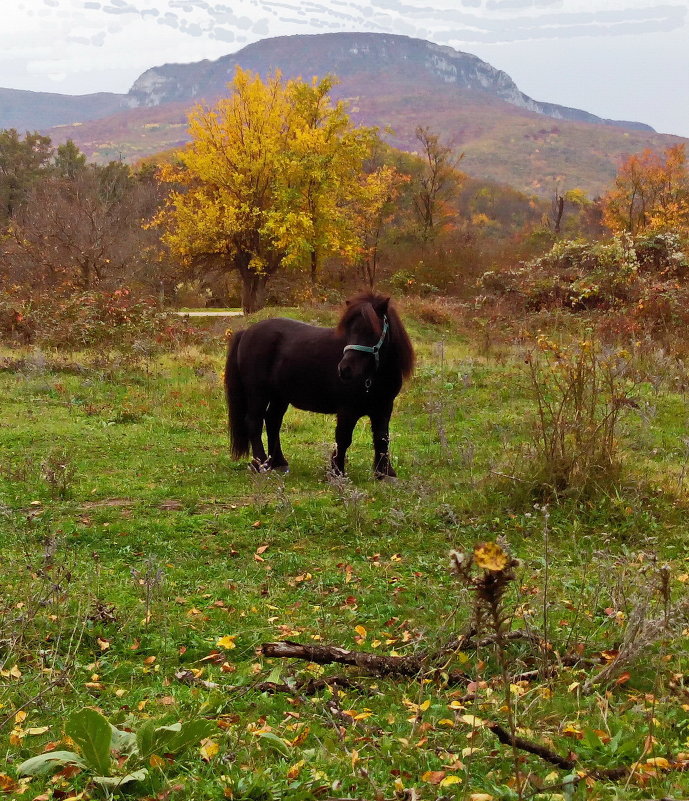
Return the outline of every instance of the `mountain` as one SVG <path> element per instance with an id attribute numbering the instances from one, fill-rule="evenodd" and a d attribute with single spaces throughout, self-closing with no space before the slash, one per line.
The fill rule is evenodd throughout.
<path id="1" fill-rule="evenodd" d="M 352 118 L 358 123 L 378 126 L 393 145 L 413 152 L 418 145 L 414 132 L 418 126 L 428 126 L 464 155 L 460 167 L 470 174 L 541 194 L 550 194 L 556 183 L 561 189 L 576 186 L 596 195 L 610 184 L 622 156 L 649 147 L 660 151 L 682 139 L 656 133 L 644 123 L 606 120 L 581 110 L 535 100 L 522 93 L 509 76 L 475 56 L 422 40 L 397 35 L 366 33 L 341 33 L 287 36 L 263 40 L 216 60 L 185 64 L 169 64 L 147 70 L 134 83 L 127 95 L 86 95 L 80 105 L 70 106 L 66 97 L 58 126 L 46 130 L 57 144 L 71 137 L 90 157 L 100 160 L 123 158 L 129 162 L 185 143 L 188 108 L 199 102 L 211 103 L 226 94 L 237 65 L 265 75 L 279 68 L 285 77 L 310 77 L 332 73 L 341 81 L 332 94 L 348 101 Z M 21 129 L 44 128 L 32 120 L 59 112 L 47 101 L 60 95 L 38 95 L 42 102 L 26 106 L 22 123 L 11 123 Z M 0 127 L 5 127 L 9 112 L 18 120 L 18 106 L 6 107 L 0 99 Z M 75 113 L 70 125 L 65 118 Z"/>
<path id="2" fill-rule="evenodd" d="M 136 103 L 133 99 L 126 95 L 105 92 L 85 95 L 65 95 L 57 93 L 37 92 L 0 88 L 0 129 L 14 128 L 22 133 L 28 130 L 38 130 L 60 125 L 87 121 L 111 115 Z"/>
<path id="3" fill-rule="evenodd" d="M 493 67 L 476 56 L 423 40 L 398 35 L 369 33 L 330 33 L 326 34 L 277 37 L 249 45 L 238 52 L 213 61 L 204 61 L 194 64 L 171 64 L 147 70 L 134 82 L 128 96 L 142 106 L 154 106 L 169 102 L 216 98 L 224 94 L 237 66 L 266 75 L 278 67 L 287 78 L 321 76 L 331 72 L 343 80 L 377 74 L 389 74 L 413 83 L 422 75 L 444 86 L 475 91 L 496 97 L 520 108 L 554 118 L 611 125 L 641 130 L 654 131 L 651 127 L 642 123 L 605 120 L 587 112 L 554 104 L 537 102 L 523 93 L 506 73 Z"/>

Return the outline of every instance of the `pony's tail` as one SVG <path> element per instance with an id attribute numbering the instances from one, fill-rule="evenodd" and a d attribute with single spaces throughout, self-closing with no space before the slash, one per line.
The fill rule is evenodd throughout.
<path id="1" fill-rule="evenodd" d="M 233 336 L 228 352 L 224 378 L 229 420 L 229 431 L 232 457 L 236 459 L 240 459 L 249 453 L 249 438 L 246 424 L 247 406 L 246 398 L 239 370 L 237 354 L 239 345 L 243 332 L 238 330 Z"/>

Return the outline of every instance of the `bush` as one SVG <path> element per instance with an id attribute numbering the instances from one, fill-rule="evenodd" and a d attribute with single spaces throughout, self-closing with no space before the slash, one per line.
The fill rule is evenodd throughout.
<path id="1" fill-rule="evenodd" d="M 591 243 L 581 240 L 563 240 L 556 242 L 547 254 L 515 268 L 499 272 L 492 271 L 484 274 L 480 280 L 480 285 L 484 292 L 494 295 L 512 295 L 528 311 L 560 307 L 574 310 L 615 307 L 630 300 L 634 294 L 639 265 L 634 245 L 630 238 L 621 236 L 608 241 Z"/>
<path id="2" fill-rule="evenodd" d="M 31 344 L 69 350 L 81 350 L 93 348 L 102 348 L 133 352 L 171 349 L 198 339 L 199 333 L 177 316 L 159 309 L 155 299 L 136 297 L 126 288 L 110 292 L 94 291 L 45 295 L 39 298 L 23 297 L 16 293 L 0 294 L 0 338 L 8 344 Z"/>
<path id="3" fill-rule="evenodd" d="M 534 481 L 539 488 L 555 495 L 565 493 L 590 494 L 613 483 L 619 475 L 617 431 L 621 414 L 625 408 L 636 405 L 628 393 L 632 385 L 628 377 L 628 355 L 623 351 L 603 351 L 595 341 L 584 340 L 569 348 L 561 347 L 541 334 L 537 340 L 537 346 L 527 357 L 531 386 L 537 410 L 536 424 L 532 429 L 533 435 L 532 446 L 535 457 Z"/>

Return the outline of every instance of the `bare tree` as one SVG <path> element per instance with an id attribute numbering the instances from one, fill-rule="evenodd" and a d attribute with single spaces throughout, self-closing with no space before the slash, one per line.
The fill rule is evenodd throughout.
<path id="1" fill-rule="evenodd" d="M 457 157 L 451 147 L 441 144 L 438 136 L 432 133 L 428 127 L 417 127 L 415 134 L 422 147 L 421 154 L 424 166 L 417 180 L 417 188 L 413 196 L 414 210 L 420 226 L 422 242 L 426 243 L 435 238 L 441 221 L 443 204 L 457 188 L 462 178 L 456 169 L 463 155 Z"/>
<path id="2" fill-rule="evenodd" d="M 72 178 L 53 175 L 36 183 L 27 200 L 17 212 L 10 228 L 10 237 L 6 247 L 12 273 L 16 279 L 37 286 L 69 283 L 82 289 L 89 289 L 101 284 L 107 287 L 126 281 L 146 281 L 151 268 L 153 247 L 158 239 L 153 232 L 142 229 L 141 222 L 151 216 L 158 204 L 160 190 L 155 183 L 137 179 L 131 176 L 126 166 L 114 163 L 105 167 L 90 166 L 77 171 Z"/>

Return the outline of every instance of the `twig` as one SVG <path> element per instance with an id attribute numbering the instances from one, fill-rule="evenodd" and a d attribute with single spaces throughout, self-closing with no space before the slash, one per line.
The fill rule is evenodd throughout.
<path id="1" fill-rule="evenodd" d="M 547 747 L 534 743 L 523 738 L 512 734 L 499 724 L 490 722 L 486 726 L 497 738 L 502 743 L 538 756 L 545 761 L 564 769 L 571 770 L 575 767 L 575 760 L 561 756 Z"/>
<path id="2" fill-rule="evenodd" d="M 551 749 L 512 734 L 497 723 L 490 722 L 486 724 L 486 728 L 492 732 L 502 744 L 506 744 L 537 756 L 549 763 L 566 770 L 574 770 L 578 764 L 576 759 L 561 756 Z M 577 781 L 588 776 L 601 779 L 616 780 L 622 779 L 629 774 L 630 768 L 625 766 L 616 768 L 594 768 L 588 771 L 582 776 L 577 777 Z"/>
<path id="3" fill-rule="evenodd" d="M 319 679 L 314 679 L 302 680 L 289 683 L 281 683 L 266 681 L 255 684 L 252 688 L 260 692 L 266 692 L 272 694 L 281 692 L 290 693 L 298 693 L 306 696 L 315 694 L 327 687 L 335 687 L 339 689 L 351 689 L 363 692 L 365 688 L 358 684 L 343 676 L 332 676 Z"/>

